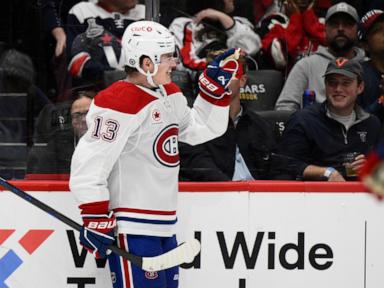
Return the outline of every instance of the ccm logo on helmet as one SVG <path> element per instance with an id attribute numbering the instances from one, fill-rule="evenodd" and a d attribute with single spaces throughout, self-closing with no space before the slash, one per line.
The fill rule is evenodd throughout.
<path id="1" fill-rule="evenodd" d="M 175 167 L 179 165 L 178 137 L 178 124 L 171 124 L 163 129 L 158 135 L 153 145 L 153 152 L 156 159 L 163 165 L 169 167 Z"/>
<path id="2" fill-rule="evenodd" d="M 137 27 L 132 27 L 131 30 L 133 32 L 150 32 L 154 29 L 152 27 L 146 26 L 141 26 Z"/>

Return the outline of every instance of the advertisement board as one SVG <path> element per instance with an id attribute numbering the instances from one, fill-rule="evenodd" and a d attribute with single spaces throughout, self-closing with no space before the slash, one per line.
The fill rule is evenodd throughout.
<path id="1" fill-rule="evenodd" d="M 180 287 L 234 287 L 238 288 L 255 287 L 278 288 L 282 287 L 303 288 L 309 287 L 314 288 L 333 287 L 376 288 L 383 287 L 384 281 L 380 275 L 384 268 L 384 248 L 378 243 L 384 243 L 384 206 L 370 195 L 362 193 L 230 193 L 199 193 L 198 197 L 193 193 L 182 193 L 180 209 L 184 217 L 180 217 L 181 236 L 188 235 L 192 232 L 201 239 L 202 250 L 194 265 L 194 269 L 189 269 L 182 274 Z"/>
<path id="2" fill-rule="evenodd" d="M 240 191 L 213 191 L 212 186 L 208 189 L 189 189 L 194 192 L 185 191 L 179 194 L 178 233 L 179 242 L 194 237 L 200 240 L 202 245 L 201 252 L 191 264 L 183 264 L 180 273 L 180 288 L 210 287 L 237 288 L 259 287 L 274 288 L 288 287 L 297 288 L 343 287 L 354 288 L 382 288 L 384 283 L 381 276 L 384 269 L 384 205 L 367 193 L 318 191 L 309 193 L 285 191 L 243 191 L 244 186 Z M 96 260 L 82 248 L 78 241 L 78 233 L 42 211 L 9 192 L 0 192 L 0 288 L 7 287 L 15 288 L 28 287 L 90 287 L 106 288 L 111 287 L 107 261 Z M 32 192 L 33 196 L 80 223 L 79 211 L 71 193 L 63 191 Z"/>

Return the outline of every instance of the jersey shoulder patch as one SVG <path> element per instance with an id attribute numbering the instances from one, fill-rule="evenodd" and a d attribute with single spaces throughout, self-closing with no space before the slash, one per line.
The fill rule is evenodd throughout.
<path id="1" fill-rule="evenodd" d="M 157 100 L 157 98 L 147 93 L 133 84 L 126 82 L 122 81 L 118 81 L 113 84 L 104 90 L 100 92 L 95 96 L 94 103 L 96 106 L 113 110 L 124 113 L 131 114 L 136 114 L 140 111 L 146 106 L 153 101 Z"/>

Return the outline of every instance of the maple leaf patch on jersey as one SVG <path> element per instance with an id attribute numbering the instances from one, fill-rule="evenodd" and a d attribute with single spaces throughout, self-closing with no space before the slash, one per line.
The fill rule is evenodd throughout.
<path id="1" fill-rule="evenodd" d="M 158 161 L 163 165 L 169 167 L 175 167 L 179 165 L 179 161 L 178 138 L 178 133 L 179 129 L 177 124 L 171 124 L 164 128 L 157 136 L 153 145 L 153 152 L 156 159 Z"/>
<path id="2" fill-rule="evenodd" d="M 152 114 L 152 117 L 153 121 L 158 122 L 161 120 L 161 113 L 158 109 L 154 109 L 151 114 Z"/>

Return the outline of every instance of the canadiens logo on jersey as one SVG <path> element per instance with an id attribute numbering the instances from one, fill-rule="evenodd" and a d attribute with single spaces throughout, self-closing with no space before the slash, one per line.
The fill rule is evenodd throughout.
<path id="1" fill-rule="evenodd" d="M 171 124 L 164 128 L 158 135 L 153 145 L 153 152 L 156 159 L 158 161 L 163 165 L 169 167 L 175 167 L 179 165 L 178 137 L 178 133 L 179 129 L 177 124 Z"/>
<path id="2" fill-rule="evenodd" d="M 153 280 L 157 278 L 158 278 L 158 273 L 156 272 L 152 272 L 146 271 L 145 273 L 145 277 L 148 279 Z"/>

